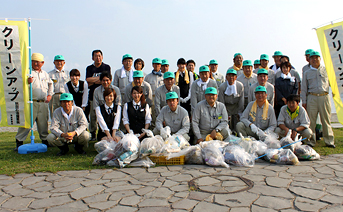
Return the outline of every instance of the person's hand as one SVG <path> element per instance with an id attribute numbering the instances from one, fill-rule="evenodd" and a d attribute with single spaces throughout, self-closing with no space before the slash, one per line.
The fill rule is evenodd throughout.
<path id="1" fill-rule="evenodd" d="M 293 141 L 294 141 L 297 134 L 297 132 L 293 130 L 292 129 L 291 137 Z"/>
<path id="2" fill-rule="evenodd" d="M 205 140 L 201 138 L 197 140 L 197 144 L 199 144 Z"/>
<path id="3" fill-rule="evenodd" d="M 251 124 L 250 127 L 252 132 L 256 134 L 257 134 L 258 130 L 258 128 L 255 124 Z"/>
<path id="4" fill-rule="evenodd" d="M 260 129 L 258 129 L 257 133 L 256 133 L 260 140 L 264 140 L 266 137 L 266 135 L 264 131 Z"/>
<path id="5" fill-rule="evenodd" d="M 117 143 L 122 139 L 118 136 L 113 136 L 113 140 L 117 142 Z"/>
<path id="6" fill-rule="evenodd" d="M 211 132 L 210 136 L 214 141 L 216 137 L 216 130 L 212 130 L 212 132 Z"/>
<path id="7" fill-rule="evenodd" d="M 29 77 L 28 80 L 28 84 L 31 84 L 33 81 L 33 77 Z"/>
<path id="8" fill-rule="evenodd" d="M 115 140 L 113 138 L 112 136 L 108 136 L 107 135 L 106 140 L 110 142 Z"/>
<path id="9" fill-rule="evenodd" d="M 302 105 L 305 110 L 307 109 L 307 104 L 305 103 L 306 104 L 303 103 Z"/>
<path id="10" fill-rule="evenodd" d="M 284 135 L 284 137 L 287 136 L 288 132 L 289 132 L 289 128 L 286 128 Z"/>
<path id="11" fill-rule="evenodd" d="M 162 122 L 164 128 L 165 126 L 166 128 L 166 124 L 165 121 Z"/>
<path id="12" fill-rule="evenodd" d="M 139 140 L 144 137 L 146 133 L 144 132 L 141 134 L 140 135 L 138 138 Z"/>
<path id="13" fill-rule="evenodd" d="M 282 100 L 286 106 L 287 102 L 286 98 L 283 97 Z"/>
<path id="14" fill-rule="evenodd" d="M 61 136 L 62 137 L 66 139 L 66 141 L 70 141 L 71 139 L 71 142 L 76 134 L 76 132 L 74 131 L 72 132 L 62 133 Z"/>
<path id="15" fill-rule="evenodd" d="M 82 107 L 83 111 L 85 111 L 85 107 Z"/>
<path id="16" fill-rule="evenodd" d="M 181 98 L 179 98 L 181 103 L 185 103 L 184 99 L 180 97 Z"/>
<path id="17" fill-rule="evenodd" d="M 49 103 L 52 97 L 51 95 L 48 95 L 46 99 L 45 103 Z"/>

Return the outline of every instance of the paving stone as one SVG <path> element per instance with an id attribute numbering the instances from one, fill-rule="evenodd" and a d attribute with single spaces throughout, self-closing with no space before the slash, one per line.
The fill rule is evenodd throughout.
<path id="1" fill-rule="evenodd" d="M 82 185 L 86 187 L 88 186 L 99 185 L 100 185 L 110 182 L 110 180 L 88 180 L 86 181 L 82 181 L 81 184 Z"/>
<path id="2" fill-rule="evenodd" d="M 322 191 L 324 190 L 324 186 L 322 184 L 318 183 L 313 183 L 301 182 L 295 181 L 291 183 L 291 186 L 303 187 L 305 188 L 314 189 Z"/>
<path id="3" fill-rule="evenodd" d="M 231 207 L 230 212 L 250 212 L 250 207 L 240 207 L 236 208 L 232 208 Z"/>
<path id="4" fill-rule="evenodd" d="M 33 193 L 34 191 L 26 189 L 18 188 L 19 189 L 15 189 L 7 191 L 7 193 L 13 196 L 18 197 L 27 195 Z"/>
<path id="5" fill-rule="evenodd" d="M 86 176 L 83 178 L 94 180 L 99 180 L 103 177 L 104 173 L 91 173 Z"/>
<path id="6" fill-rule="evenodd" d="M 333 174 L 333 170 L 334 171 L 332 168 L 325 166 L 324 167 L 314 168 L 318 173 L 325 174 Z"/>
<path id="7" fill-rule="evenodd" d="M 304 188 L 300 187 L 296 187 L 292 186 L 288 189 L 292 192 L 300 196 L 312 199 L 319 199 L 319 198 L 324 196 L 325 194 L 325 192 L 317 190 Z"/>
<path id="8" fill-rule="evenodd" d="M 166 180 L 166 177 L 158 177 L 157 180 L 158 181 L 162 183 Z"/>
<path id="9" fill-rule="evenodd" d="M 58 175 L 53 174 L 55 175 L 50 175 L 46 177 L 45 181 L 54 182 L 52 181 L 57 181 L 65 177 Z"/>
<path id="10" fill-rule="evenodd" d="M 149 186 L 141 188 L 137 190 L 136 189 L 136 193 L 141 196 L 146 194 L 154 190 L 156 188 L 154 187 Z"/>
<path id="11" fill-rule="evenodd" d="M 184 198 L 188 196 L 189 192 L 177 192 L 173 195 L 176 197 Z"/>
<path id="12" fill-rule="evenodd" d="M 49 172 L 37 172 L 33 174 L 36 176 L 46 176 L 53 175 L 53 173 Z"/>
<path id="13" fill-rule="evenodd" d="M 184 198 L 174 197 L 172 197 L 168 199 L 168 202 L 171 203 L 178 201 L 179 201 Z"/>
<path id="14" fill-rule="evenodd" d="M 119 200 L 124 197 L 131 196 L 135 195 L 134 191 L 130 190 L 125 190 L 127 191 L 120 191 L 112 193 L 112 194 L 109 198 L 109 200 Z"/>
<path id="15" fill-rule="evenodd" d="M 263 211 L 264 212 L 276 212 L 277 210 L 272 209 L 258 206 L 253 204 L 251 207 L 251 212 L 259 212 Z M 250 212 L 250 208 L 248 211 Z M 232 212 L 232 210 L 229 211 Z M 239 209 L 241 208 L 236 208 Z"/>
<path id="16" fill-rule="evenodd" d="M 334 171 L 335 175 L 338 177 L 339 177 L 343 178 L 343 171 Z"/>
<path id="17" fill-rule="evenodd" d="M 209 174 L 216 174 L 218 172 L 215 168 L 211 168 L 207 167 L 206 169 L 202 169 L 199 171 Z"/>
<path id="18" fill-rule="evenodd" d="M 124 212 L 134 212 L 138 210 L 137 208 L 130 207 L 126 206 L 122 206 L 118 205 L 119 206 L 116 206 L 106 211 L 107 212 L 119 212 L 117 211 Z"/>
<path id="19" fill-rule="evenodd" d="M 336 177 L 332 171 L 332 174 L 323 174 L 319 173 L 311 174 L 315 177 L 321 179 L 327 179 Z"/>
<path id="20" fill-rule="evenodd" d="M 292 209 L 286 209 L 284 210 L 279 211 L 281 212 L 298 212 L 298 210 Z"/>
<path id="21" fill-rule="evenodd" d="M 61 171 L 57 172 L 57 174 L 63 176 L 67 176 L 77 178 L 79 178 L 87 176 L 89 173 L 89 171 L 87 170 L 73 170 L 69 171 Z"/>
<path id="22" fill-rule="evenodd" d="M 138 174 L 132 176 L 132 177 L 140 181 L 153 181 L 161 176 L 160 175 L 159 173 L 140 173 Z"/>
<path id="23" fill-rule="evenodd" d="M 236 192 L 247 188 L 247 186 L 241 186 L 239 187 L 223 187 L 225 191 L 232 192 Z"/>
<path id="24" fill-rule="evenodd" d="M 104 210 L 112 207 L 116 205 L 117 205 L 117 201 L 107 201 L 103 202 L 97 202 L 89 204 L 89 205 L 90 208 L 94 208 L 100 210 Z"/>
<path id="25" fill-rule="evenodd" d="M 34 200 L 29 207 L 35 209 L 51 207 L 65 204 L 66 203 L 73 201 L 69 196 L 65 195 L 64 196 L 56 197 L 51 197 L 46 199 L 42 199 Z"/>
<path id="26" fill-rule="evenodd" d="M 282 172 L 286 171 L 289 167 L 285 166 L 283 166 L 271 164 L 270 166 L 265 167 L 265 169 L 271 170 L 277 172 Z"/>
<path id="27" fill-rule="evenodd" d="M 118 171 L 112 171 L 114 172 L 105 173 L 102 178 L 104 180 L 120 179 L 123 179 L 129 176 L 129 175 L 126 174 L 122 172 Z"/>
<path id="28" fill-rule="evenodd" d="M 321 212 L 339 212 L 343 211 L 343 205 L 337 205 L 339 206 L 335 206 L 325 209 L 321 210 Z"/>
<path id="29" fill-rule="evenodd" d="M 210 185 L 218 183 L 220 183 L 220 181 L 211 177 L 200 177 L 202 178 L 198 178 L 195 182 L 200 186 Z"/>
<path id="30" fill-rule="evenodd" d="M 77 184 L 73 184 L 69 186 L 61 187 L 50 191 L 50 192 L 55 193 L 66 193 L 71 192 L 77 190 L 81 188 L 83 188 L 78 182 Z"/>
<path id="31" fill-rule="evenodd" d="M 250 193 L 244 192 L 240 192 L 242 193 L 226 194 L 215 194 L 214 197 L 214 202 L 219 203 L 217 204 L 225 205 L 231 207 L 247 207 L 251 205 L 258 197 L 258 195 Z"/>
<path id="32" fill-rule="evenodd" d="M 291 181 L 290 179 L 285 179 L 277 177 L 266 177 L 266 181 L 267 185 L 275 187 L 280 187 L 287 188 Z"/>
<path id="33" fill-rule="evenodd" d="M 290 199 L 294 198 L 293 194 L 286 189 L 284 188 L 278 188 L 267 186 L 254 186 L 253 188 L 249 190 L 249 192 L 258 194 L 262 194 L 268 196 L 272 196 L 286 198 Z"/>
<path id="34" fill-rule="evenodd" d="M 21 173 L 14 175 L 13 178 L 26 178 L 31 177 L 34 175 L 32 174 L 24 173 Z"/>
<path id="35" fill-rule="evenodd" d="M 308 166 L 292 166 L 286 171 L 291 174 L 302 173 L 316 173 L 316 172 L 312 167 Z"/>
<path id="36" fill-rule="evenodd" d="M 319 181 L 321 182 L 319 183 L 326 185 L 343 185 L 343 184 L 335 180 L 331 179 L 324 179 Z"/>
<path id="37" fill-rule="evenodd" d="M 141 173 L 145 173 L 147 172 L 145 168 L 130 168 L 126 169 L 121 169 L 115 172 L 120 172 L 120 171 L 127 174 L 132 175 L 140 174 Z"/>
<path id="38" fill-rule="evenodd" d="M 2 188 L 2 190 L 6 192 L 7 191 L 9 191 L 15 189 L 21 189 L 23 186 L 17 183 L 15 184 L 11 184 Z"/>
<path id="39" fill-rule="evenodd" d="M 4 175 L 0 175 L 0 181 L 5 180 L 7 180 L 14 179 L 10 176 Z"/>
<path id="40" fill-rule="evenodd" d="M 200 186 L 199 189 L 203 191 L 210 192 L 224 191 L 224 188 L 220 186 L 216 186 L 210 185 L 212 186 Z"/>
<path id="41" fill-rule="evenodd" d="M 127 181 L 117 181 L 113 182 L 109 182 L 104 184 L 104 186 L 111 188 L 112 187 L 123 186 L 128 185 L 132 185 Z M 142 184 L 142 182 L 138 182 L 140 183 L 136 183 L 138 184 Z"/>
<path id="42" fill-rule="evenodd" d="M 191 199 L 201 201 L 208 198 L 208 197 L 212 195 L 209 193 L 202 192 L 198 191 L 192 191 L 190 192 L 189 193 L 188 199 Z"/>
<path id="43" fill-rule="evenodd" d="M 179 185 L 179 182 L 177 182 L 170 180 L 165 180 L 165 182 L 163 184 L 164 187 L 171 187 L 177 185 Z"/>
<path id="44" fill-rule="evenodd" d="M 305 182 L 310 183 L 318 183 L 319 181 L 319 179 L 318 178 L 310 177 L 304 177 L 296 176 L 298 177 L 295 177 L 294 176 L 293 181 Z"/>
<path id="45" fill-rule="evenodd" d="M 343 198 L 339 196 L 336 196 L 328 194 L 329 195 L 326 195 L 322 198 L 321 199 L 322 202 L 326 202 L 332 204 L 342 204 L 343 202 Z"/>
<path id="46" fill-rule="evenodd" d="M 51 182 L 43 181 L 42 182 L 38 182 L 38 183 L 27 186 L 25 186 L 26 188 L 33 189 L 45 186 L 52 185 L 52 183 Z"/>
<path id="47" fill-rule="evenodd" d="M 321 202 L 308 199 L 307 198 L 297 197 L 294 202 L 294 205 L 302 211 L 320 211 L 318 210 L 327 206 L 327 204 Z"/>
<path id="48" fill-rule="evenodd" d="M 146 170 L 150 173 L 154 173 L 159 172 L 157 173 L 164 172 L 169 172 L 168 168 L 164 166 L 158 166 L 160 167 L 155 167 L 149 168 Z"/>
<path id="49" fill-rule="evenodd" d="M 142 182 L 143 185 L 147 186 L 160 187 L 161 186 L 163 182 L 155 181 L 151 181 L 153 182 Z"/>
<path id="50" fill-rule="evenodd" d="M 93 169 L 88 172 L 93 173 L 98 173 L 102 174 L 112 172 L 115 170 L 113 169 Z"/>
<path id="51" fill-rule="evenodd" d="M 23 186 L 27 186 L 30 185 L 35 184 L 37 183 L 45 180 L 45 177 L 37 177 L 31 176 L 33 177 L 30 177 L 23 179 L 21 183 Z"/>
<path id="52" fill-rule="evenodd" d="M 88 206 L 81 201 L 74 201 L 74 202 L 59 206 L 50 208 L 46 211 L 49 212 L 59 212 L 64 211 L 73 212 L 84 211 L 89 209 Z"/>
<path id="53" fill-rule="evenodd" d="M 49 185 L 36 188 L 33 189 L 34 191 L 39 192 L 48 192 L 54 189 L 54 188 L 50 183 Z"/>
<path id="54" fill-rule="evenodd" d="M 152 207 L 165 206 L 169 207 L 169 204 L 166 199 L 145 199 L 137 205 L 140 207 Z"/>
<path id="55" fill-rule="evenodd" d="M 145 195 L 149 198 L 164 198 L 166 199 L 172 195 L 173 195 L 174 191 L 173 193 L 170 189 L 164 187 L 158 188 L 157 188 L 153 191 Z"/>
<path id="56" fill-rule="evenodd" d="M 259 169 L 255 168 L 250 170 L 246 173 L 249 175 L 255 175 L 259 176 L 257 175 L 268 176 L 276 176 L 276 172 L 269 170 L 263 169 Z"/>
<path id="57" fill-rule="evenodd" d="M 173 172 L 167 171 L 169 172 L 162 172 L 160 173 L 162 177 L 166 177 L 178 175 L 180 172 L 175 172 L 177 171 Z"/>
<path id="58" fill-rule="evenodd" d="M 343 169 L 343 165 L 341 164 L 339 165 L 326 165 L 329 167 L 337 171 L 341 171 L 342 173 Z"/>
<path id="59" fill-rule="evenodd" d="M 32 193 L 24 196 L 27 198 L 43 199 L 50 197 L 51 194 L 46 192 L 36 192 Z"/>
<path id="60" fill-rule="evenodd" d="M 182 209 L 189 210 L 193 208 L 197 203 L 200 203 L 197 201 L 188 199 L 184 199 L 177 202 L 175 202 L 172 204 L 172 208 L 175 209 Z"/>
<path id="61" fill-rule="evenodd" d="M 193 177 L 195 178 L 198 177 L 208 175 L 207 173 L 202 172 L 198 170 L 185 170 L 184 172 L 183 170 L 183 174 L 189 174 Z"/>
<path id="62" fill-rule="evenodd" d="M 228 169 L 223 169 L 219 171 L 218 174 L 218 175 L 223 174 L 225 174 L 235 176 L 241 176 L 246 174 L 246 171 L 240 170 L 234 170 L 230 169 L 232 170 Z"/>
<path id="63" fill-rule="evenodd" d="M 75 178 L 65 177 L 63 178 L 58 181 L 54 181 L 53 185 L 56 189 L 57 188 L 68 186 L 76 183 L 82 183 L 80 182 L 84 180 L 80 180 L 79 178 Z"/>
<path id="64" fill-rule="evenodd" d="M 343 186 L 328 186 L 326 190 L 326 192 L 327 192 L 334 195 L 343 197 Z"/>
<path id="65" fill-rule="evenodd" d="M 0 196 L 0 204 L 9 199 L 13 197 L 12 196 L 5 194 L 4 194 Z"/>
<path id="66" fill-rule="evenodd" d="M 86 197 L 92 196 L 99 193 L 105 189 L 104 187 L 100 185 L 95 185 L 97 186 L 86 187 L 79 189 L 75 191 L 74 191 L 70 194 L 72 198 L 77 199 L 75 200 L 80 199 Z"/>
<path id="67" fill-rule="evenodd" d="M 190 175 L 188 174 L 179 174 L 181 175 L 177 175 L 170 177 L 166 177 L 170 180 L 180 182 L 188 181 L 194 178 Z"/>
<path id="68" fill-rule="evenodd" d="M 182 165 L 173 165 L 171 166 L 167 166 L 168 170 L 171 171 L 180 171 L 185 167 Z"/>
<path id="69" fill-rule="evenodd" d="M 229 207 L 222 206 L 206 202 L 200 202 L 200 203 L 196 205 L 193 211 L 196 212 L 210 211 L 221 212 L 227 212 L 229 209 Z"/>
<path id="70" fill-rule="evenodd" d="M 247 184 L 239 179 L 232 181 L 223 181 L 222 184 L 223 187 L 230 187 L 245 186 L 243 187 L 247 186 Z"/>
<path id="71" fill-rule="evenodd" d="M 167 212 L 171 211 L 170 207 L 146 207 L 144 208 L 140 208 L 139 211 L 142 212 Z M 173 212 L 175 212 L 174 210 Z"/>
<path id="72" fill-rule="evenodd" d="M 135 195 L 133 196 L 131 196 L 122 198 L 122 200 L 120 202 L 121 205 L 134 206 L 138 204 L 142 199 L 142 197 Z"/>
<path id="73" fill-rule="evenodd" d="M 176 186 L 170 187 L 171 190 L 175 192 L 188 191 L 189 189 L 188 185 L 180 185 Z"/>
<path id="74" fill-rule="evenodd" d="M 250 180 L 254 182 L 264 182 L 266 177 L 267 176 L 257 175 L 242 175 L 242 177 L 243 177 Z"/>
<path id="75" fill-rule="evenodd" d="M 210 168 L 209 166 L 202 164 L 204 165 L 189 164 L 183 167 L 185 171 L 186 170 L 199 170 L 203 169 Z"/>
<path id="76" fill-rule="evenodd" d="M 106 189 L 106 192 L 114 192 L 119 191 L 130 190 L 134 190 L 138 189 L 142 187 L 141 185 L 126 185 L 122 186 L 117 186 L 109 188 Z"/>
<path id="77" fill-rule="evenodd" d="M 278 175 L 280 178 L 291 179 L 294 177 L 290 174 L 285 172 L 280 172 Z"/>
<path id="78" fill-rule="evenodd" d="M 110 195 L 110 193 L 103 193 L 101 194 L 100 194 L 84 198 L 83 201 L 88 204 L 93 203 L 99 202 L 103 202 L 107 201 Z"/>
<path id="79" fill-rule="evenodd" d="M 17 183 L 19 183 L 23 180 L 21 179 L 10 179 L 6 180 L 0 180 L 0 185 L 5 186 Z"/>
<path id="80" fill-rule="evenodd" d="M 253 203 L 256 205 L 263 207 L 270 208 L 278 210 L 290 208 L 292 208 L 292 201 L 288 199 L 283 199 L 275 197 L 267 196 L 261 196 Z"/>

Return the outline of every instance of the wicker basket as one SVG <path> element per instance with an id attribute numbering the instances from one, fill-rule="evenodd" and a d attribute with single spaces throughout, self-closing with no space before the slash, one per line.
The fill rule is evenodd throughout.
<path id="1" fill-rule="evenodd" d="M 183 156 L 172 158 L 168 160 L 166 160 L 166 156 L 149 156 L 149 157 L 153 163 L 154 162 L 157 165 L 184 165 L 185 161 L 185 157 L 183 154 Z"/>

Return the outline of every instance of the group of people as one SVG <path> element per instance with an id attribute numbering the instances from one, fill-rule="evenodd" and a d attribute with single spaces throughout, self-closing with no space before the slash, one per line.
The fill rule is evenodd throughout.
<path id="1" fill-rule="evenodd" d="M 84 147 L 88 145 L 89 140 L 105 140 L 120 141 L 117 131 L 129 132 L 131 129 L 142 141 L 146 136 L 142 129 L 152 129 L 155 134 L 159 134 L 162 128 L 169 126 L 172 134 L 182 135 L 191 143 L 195 144 L 210 139 L 226 139 L 231 132 L 262 139 L 270 132 L 276 132 L 283 138 L 291 129 L 293 140 L 298 132 L 311 147 L 316 144 L 315 126 L 318 114 L 322 123 L 324 141 L 328 147 L 335 148 L 333 133 L 330 121 L 331 112 L 328 77 L 324 66 L 320 64 L 320 54 L 308 48 L 305 53 L 307 63 L 302 70 L 302 79 L 291 64 L 289 58 L 279 51 L 275 51 L 273 57 L 275 64 L 269 67 L 269 56 L 263 53 L 258 61 L 244 60 L 241 53 L 234 54 L 232 67 L 228 68 L 225 76 L 218 72 L 218 62 L 213 59 L 207 65 L 199 66 L 199 74 L 194 73 L 196 64 L 193 60 L 178 59 L 176 72 L 169 71 L 169 63 L 167 59 L 153 58 L 152 63 L 153 70 L 147 75 L 142 71 L 145 65 L 143 60 L 139 58 L 135 60 L 129 53 L 122 56 L 123 66 L 112 74 L 111 67 L 103 62 L 103 53 L 96 49 L 92 53 L 93 64 L 86 68 L 86 81 L 80 80 L 80 70 L 74 69 L 70 71 L 64 70 L 65 60 L 62 55 L 56 55 L 54 59 L 55 69 L 48 73 L 42 70 L 44 63 L 44 56 L 39 53 L 32 53 L 32 75 L 27 82 L 32 84 L 33 114 L 42 143 L 60 148 L 58 155 L 65 155 L 69 150 L 68 144 L 72 143 L 78 153 L 85 154 Z M 16 136 L 16 150 L 22 145 L 30 130 L 20 127 Z M 49 107 L 51 122 L 50 135 L 48 132 Z"/>

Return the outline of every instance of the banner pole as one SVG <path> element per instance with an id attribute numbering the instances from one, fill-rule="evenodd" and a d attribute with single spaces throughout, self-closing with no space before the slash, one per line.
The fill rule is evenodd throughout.
<path id="1" fill-rule="evenodd" d="M 35 138 L 33 128 L 33 108 L 32 91 L 32 83 L 30 83 L 30 114 L 31 130 L 31 134 L 30 138 L 31 140 L 31 144 L 34 144 L 34 140 Z M 29 29 L 28 33 L 29 39 L 29 63 L 30 75 L 28 76 L 32 77 L 32 71 L 31 54 L 31 18 L 28 18 Z"/>

